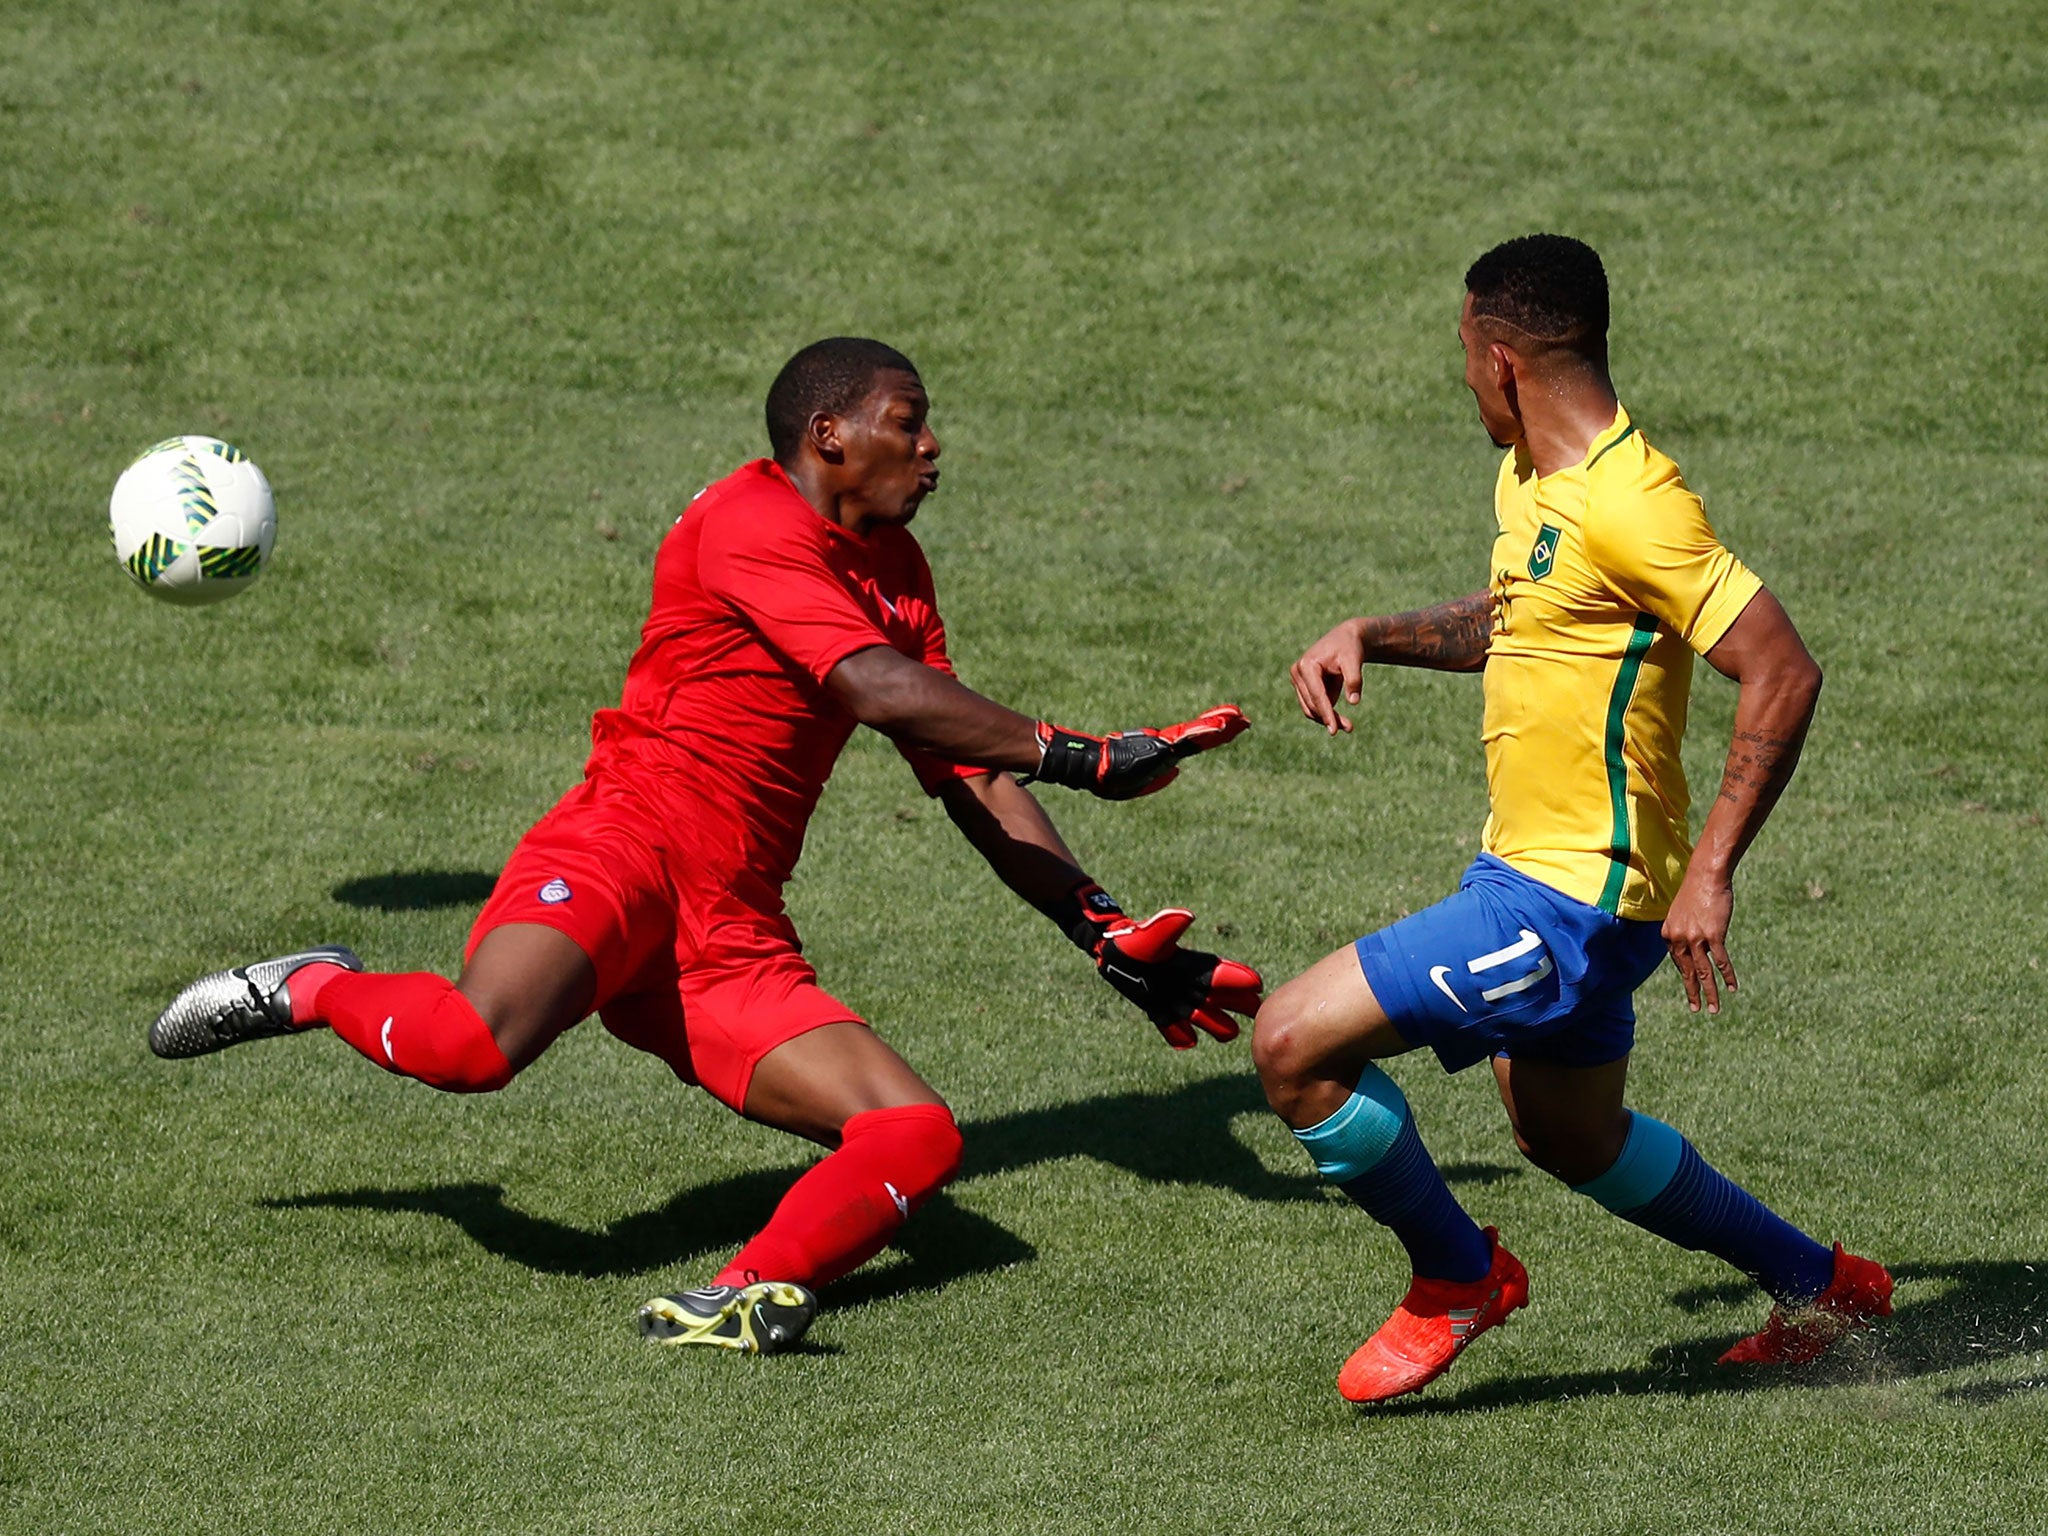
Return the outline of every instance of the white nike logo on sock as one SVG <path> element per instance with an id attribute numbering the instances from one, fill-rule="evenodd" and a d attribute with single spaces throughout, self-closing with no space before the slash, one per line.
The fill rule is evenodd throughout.
<path id="1" fill-rule="evenodd" d="M 908 1201 L 891 1182 L 885 1180 L 884 1187 L 899 1211 L 900 1215 L 906 1219 L 910 1213 L 910 1206 Z"/>
<path id="2" fill-rule="evenodd" d="M 381 1028 L 381 1044 L 388 1060 L 392 1065 L 396 1065 L 391 1044 L 391 1030 L 396 1016 L 388 1016 Z"/>

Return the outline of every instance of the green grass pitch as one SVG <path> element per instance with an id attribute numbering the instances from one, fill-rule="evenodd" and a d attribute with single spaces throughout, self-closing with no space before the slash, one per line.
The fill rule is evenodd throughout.
<path id="1" fill-rule="evenodd" d="M 456 0 L 13 1 L 0 11 L 0 764 L 0 1527 L 10 1532 L 2015 1532 L 2048 1520 L 2048 1073 L 2048 625 L 2043 506 L 2048 500 L 2048 14 L 2037 3 L 1127 4 Z M 1687 1016 L 1668 970 L 1645 991 L 1634 1095 L 1793 1219 L 1896 1267 L 1898 1319 L 1815 1373 L 1758 1383 L 1717 1374 L 1712 1357 L 1766 1307 L 1712 1260 L 1659 1245 L 1518 1165 L 1486 1081 L 1394 1067 L 1455 1187 L 1529 1262 L 1535 1300 L 1419 1401 L 1362 1417 L 1336 1399 L 1334 1370 L 1405 1283 L 1398 1247 L 1327 1192 L 1260 1100 L 1243 1045 L 1175 1055 L 982 870 L 882 742 L 857 740 L 829 790 L 791 898 L 821 972 L 952 1098 L 969 1135 L 966 1174 L 882 1260 L 835 1291 L 805 1353 L 769 1362 L 642 1347 L 630 1319 L 644 1295 L 704 1276 L 808 1158 L 587 1027 L 499 1096 L 461 1101 L 379 1074 L 325 1036 L 174 1066 L 146 1054 L 146 1023 L 192 974 L 312 940 L 347 940 L 383 969 L 447 968 L 504 852 L 580 768 L 588 712 L 614 699 L 660 537 L 695 488 L 761 448 L 757 403 L 779 361 L 813 336 L 853 329 L 903 345 L 931 382 L 948 481 L 920 520 L 967 678 L 1019 706 L 1106 729 L 1237 699 L 1259 728 L 1143 805 L 1053 804 L 1091 868 L 1132 906 L 1191 905 L 1203 935 L 1279 977 L 1451 886 L 1484 810 L 1472 679 L 1377 676 L 1356 738 L 1333 745 L 1293 717 L 1285 666 L 1335 618 L 1469 592 L 1483 580 L 1493 456 L 1476 429 L 1452 330 L 1466 261 L 1532 227 L 1580 233 L 1609 259 L 1623 398 L 1802 624 L 1830 679 L 1803 770 L 1740 877 L 1735 948 L 1744 990 L 1719 1020 Z M 238 442 L 278 487 L 275 565 L 249 595 L 198 614 L 152 604 L 109 556 L 104 498 L 132 455 L 179 430 Z M 1703 673 L 1688 754 L 1699 801 L 1715 785 L 1733 689 Z"/>

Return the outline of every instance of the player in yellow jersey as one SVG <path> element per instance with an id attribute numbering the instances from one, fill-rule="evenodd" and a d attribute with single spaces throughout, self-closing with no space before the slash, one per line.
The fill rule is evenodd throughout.
<path id="1" fill-rule="evenodd" d="M 1879 1265 L 1807 1237 L 1708 1164 L 1676 1130 L 1624 1104 L 1635 990 L 1671 955 L 1695 1011 L 1737 984 L 1727 947 L 1735 868 L 1792 775 L 1822 678 L 1783 607 L 1716 538 L 1696 497 L 1620 406 L 1607 369 L 1608 290 L 1599 256 L 1576 239 L 1534 234 L 1495 247 L 1469 269 L 1458 332 L 1482 425 L 1505 454 L 1497 483 L 1488 590 L 1410 614 L 1346 620 L 1308 649 L 1291 674 L 1304 712 L 1333 735 L 1353 729 L 1334 696 L 1356 705 L 1366 662 L 1483 673 L 1489 812 L 1481 852 L 1453 897 L 1335 952 L 1275 992 L 1257 1016 L 1253 1055 L 1268 1097 L 1326 1175 L 1405 1244 L 1415 1279 L 1395 1314 L 1343 1366 L 1339 1391 L 1359 1403 L 1415 1391 L 1445 1371 L 1465 1344 L 1527 1302 L 1524 1267 L 1457 1204 L 1421 1143 L 1403 1094 L 1375 1062 L 1427 1045 L 1451 1072 L 1490 1059 L 1519 1151 L 1538 1166 L 1627 1220 L 1684 1247 L 1712 1252 L 1753 1277 L 1777 1302 L 1764 1329 L 1730 1348 L 1724 1364 L 1811 1361 L 1848 1329 L 1890 1312 L 1891 1278 Z M 1680 751 L 1694 654 L 1740 684 L 1723 785 L 1694 848 Z"/>

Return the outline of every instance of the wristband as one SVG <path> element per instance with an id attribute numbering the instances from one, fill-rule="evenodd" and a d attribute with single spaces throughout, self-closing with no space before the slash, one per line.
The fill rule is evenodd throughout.
<path id="1" fill-rule="evenodd" d="M 1102 766 L 1103 739 L 1071 731 L 1040 721 L 1036 728 L 1040 751 L 1040 761 L 1036 768 L 1022 776 L 1021 783 L 1042 782 L 1074 788 L 1087 788 L 1096 781 Z"/>
<path id="2" fill-rule="evenodd" d="M 1094 881 L 1085 876 L 1066 893 L 1041 909 L 1074 944 L 1092 957 L 1096 956 L 1107 930 L 1125 915 L 1120 905 Z"/>

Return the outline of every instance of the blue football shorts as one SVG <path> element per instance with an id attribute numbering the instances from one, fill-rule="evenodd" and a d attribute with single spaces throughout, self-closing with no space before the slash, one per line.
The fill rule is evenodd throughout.
<path id="1" fill-rule="evenodd" d="M 1516 871 L 1495 856 L 1482 853 L 1464 873 L 1457 894 L 1354 943 L 1366 982 L 1405 1040 L 1434 1050 L 1446 1071 L 1456 1072 L 1497 1054 L 1583 1066 L 1603 1065 L 1629 1055 L 1634 1037 L 1633 992 L 1656 970 L 1668 952 L 1658 922 L 1621 919 Z"/>

